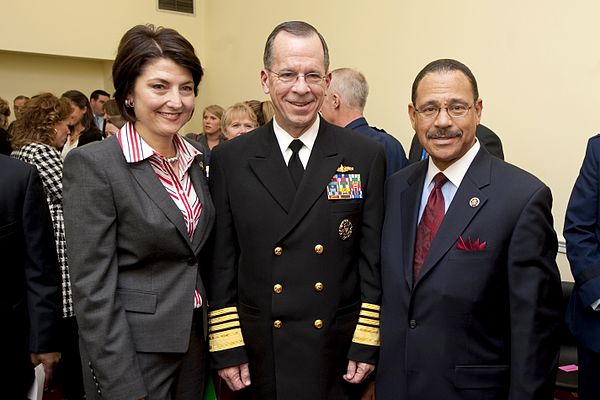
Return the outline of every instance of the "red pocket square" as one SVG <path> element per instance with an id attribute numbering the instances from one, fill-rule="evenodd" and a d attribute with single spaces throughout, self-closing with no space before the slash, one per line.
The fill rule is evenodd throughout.
<path id="1" fill-rule="evenodd" d="M 482 250 L 486 249 L 487 245 L 486 241 L 481 242 L 480 239 L 476 239 L 473 243 L 470 237 L 465 241 L 463 239 L 460 235 L 458 239 L 457 248 L 460 250 L 470 251 L 475 250 Z"/>

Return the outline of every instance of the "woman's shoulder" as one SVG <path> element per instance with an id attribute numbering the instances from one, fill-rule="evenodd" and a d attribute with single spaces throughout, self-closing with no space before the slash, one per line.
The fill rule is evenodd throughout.
<path id="1" fill-rule="evenodd" d="M 56 158 L 61 159 L 57 149 L 47 144 L 41 143 L 30 143 L 16 149 L 12 151 L 11 156 L 17 158 L 25 160 L 32 160 L 41 157 L 51 160 Z"/>

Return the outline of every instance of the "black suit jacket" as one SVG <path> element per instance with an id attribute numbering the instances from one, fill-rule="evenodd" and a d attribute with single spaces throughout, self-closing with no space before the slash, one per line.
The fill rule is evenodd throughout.
<path id="1" fill-rule="evenodd" d="M 468 170 L 451 203 L 422 267 L 418 280 L 413 283 L 412 270 L 419 205 L 428 164 L 426 160 L 411 165 L 391 177 L 386 184 L 386 214 L 382 236 L 382 271 L 383 293 L 381 324 L 382 344 L 377 376 L 377 399 L 397 400 L 435 399 L 454 400 L 477 399 L 552 399 L 558 355 L 558 330 L 560 323 L 561 284 L 556 262 L 557 241 L 552 222 L 550 189 L 535 177 L 490 155 L 482 147 Z M 483 250 L 461 250 L 457 245 L 459 237 L 487 243 Z"/>
<path id="2" fill-rule="evenodd" d="M 385 154 L 381 145 L 350 130 L 331 125 L 321 119 L 320 128 L 302 181 L 296 193 L 273 130 L 272 122 L 248 134 L 226 142 L 214 148 L 211 163 L 210 184 L 216 211 L 214 256 L 208 290 L 211 309 L 209 323 L 212 333 L 209 338 L 214 367 L 221 368 L 249 361 L 252 384 L 250 388 L 252 399 L 290 399 L 294 398 L 327 399 L 347 399 L 357 387 L 342 380 L 349 359 L 376 363 L 379 340 L 378 323 L 380 296 L 379 250 L 383 207 L 383 183 L 385 176 Z M 360 174 L 362 199 L 328 200 L 327 188 L 332 178 L 343 170 L 347 174 Z M 369 316 L 372 327 L 358 321 L 359 314 Z"/>
<path id="3" fill-rule="evenodd" d="M 504 154 L 501 140 L 495 133 L 485 126 L 479 123 L 476 130 L 476 136 L 483 147 L 492 155 L 504 161 Z M 423 147 L 418 139 L 417 135 L 415 134 L 412 140 L 410 149 L 408 162 L 412 164 L 422 159 L 421 158 Z"/>
<path id="4" fill-rule="evenodd" d="M 0 285 L 0 318 L 4 326 L 4 347 L 8 357 L 4 359 L 3 364 L 8 367 L 0 376 L 0 385 L 3 395 L 9 398 L 23 398 L 33 376 L 29 353 L 35 353 L 60 351 L 58 337 L 58 326 L 61 314 L 60 276 L 51 220 L 41 181 L 35 167 L 0 154 L 0 232 L 0 254 L 2 254 L 2 279 Z"/>

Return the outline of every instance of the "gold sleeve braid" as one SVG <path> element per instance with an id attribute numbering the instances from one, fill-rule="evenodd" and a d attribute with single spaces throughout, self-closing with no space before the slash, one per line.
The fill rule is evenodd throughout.
<path id="1" fill-rule="evenodd" d="M 358 321 L 352 341 L 355 343 L 372 346 L 380 346 L 380 334 L 379 330 L 380 306 L 375 304 L 366 303 L 362 303 Z"/>
<path id="2" fill-rule="evenodd" d="M 238 312 L 236 307 L 227 307 L 209 312 L 208 316 L 209 344 L 209 351 L 213 352 L 231 349 L 237 347 L 245 346 L 241 331 Z"/>

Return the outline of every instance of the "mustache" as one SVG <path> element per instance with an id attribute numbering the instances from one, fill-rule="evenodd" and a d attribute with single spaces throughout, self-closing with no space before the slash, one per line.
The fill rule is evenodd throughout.
<path id="1" fill-rule="evenodd" d="M 461 130 L 456 130 L 452 131 L 443 129 L 439 129 L 437 130 L 428 131 L 426 135 L 427 139 L 442 139 L 460 137 L 464 134 Z"/>

